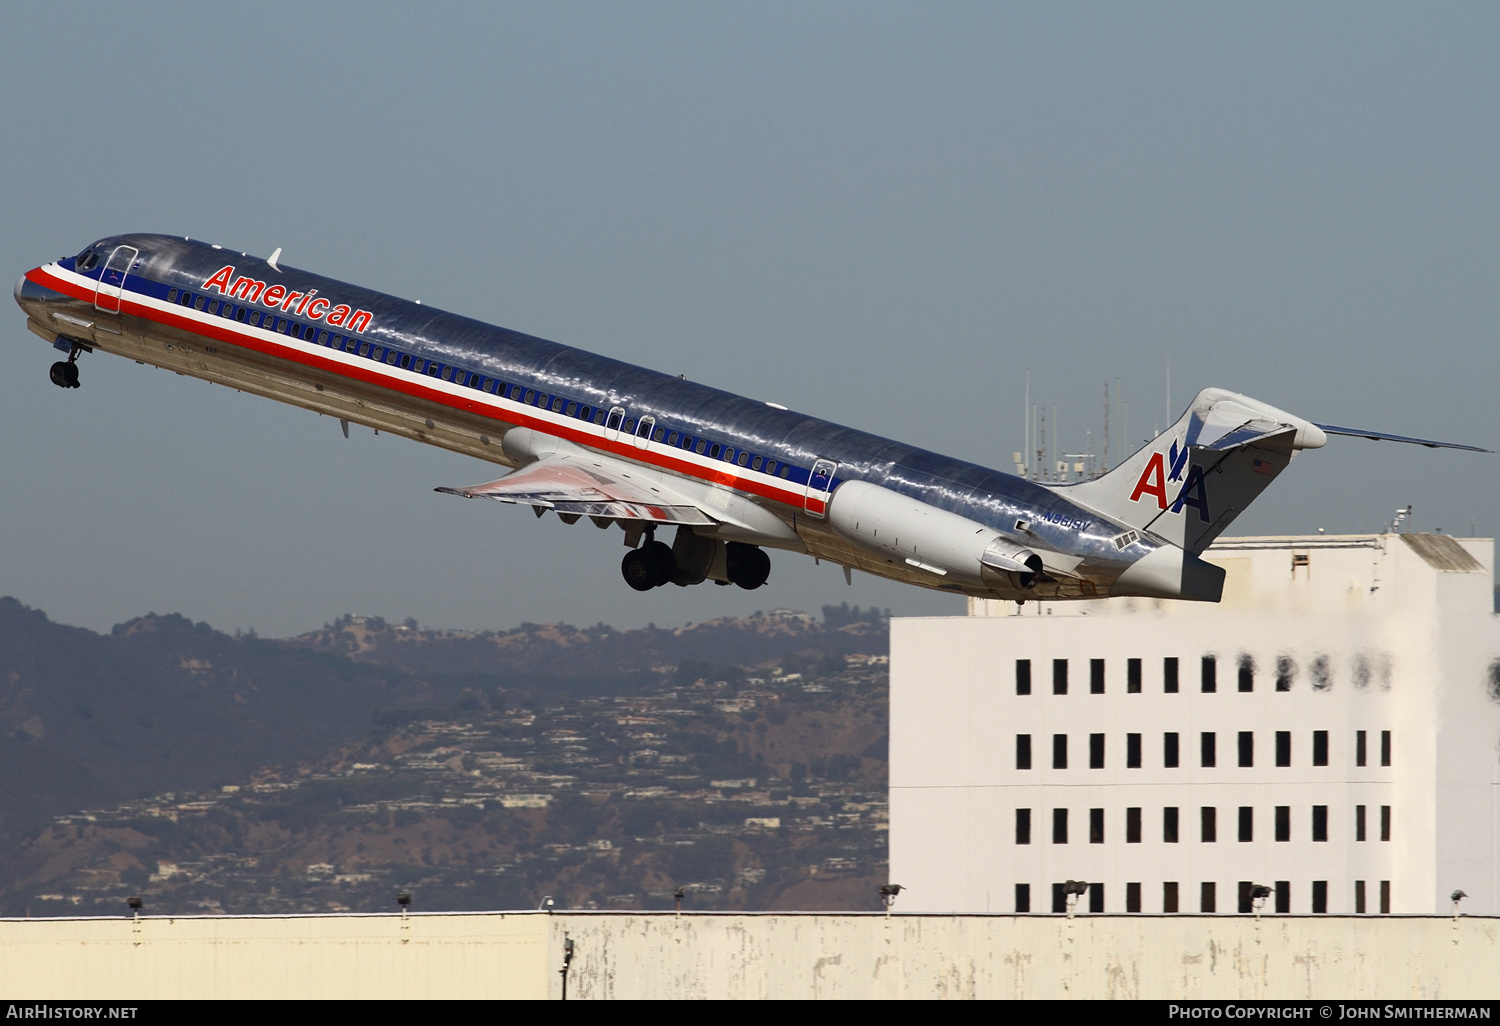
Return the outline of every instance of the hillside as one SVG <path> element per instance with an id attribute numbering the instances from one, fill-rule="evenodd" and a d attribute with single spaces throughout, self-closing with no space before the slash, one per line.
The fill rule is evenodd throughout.
<path id="1" fill-rule="evenodd" d="M 395 886 L 421 889 L 427 908 L 517 907 L 549 892 L 578 904 L 662 905 L 676 886 L 689 886 L 703 907 L 772 907 L 789 893 L 810 907 L 867 907 L 866 885 L 884 870 L 885 630 L 876 617 L 831 607 L 824 622 L 785 613 L 643 632 L 531 624 L 505 633 L 459 634 L 347 616 L 310 635 L 283 641 L 228 636 L 178 616 L 145 616 L 103 635 L 60 625 L 8 598 L 0 608 L 0 910 L 16 915 L 115 909 L 127 891 L 142 891 L 159 911 L 264 911 L 385 907 Z"/>

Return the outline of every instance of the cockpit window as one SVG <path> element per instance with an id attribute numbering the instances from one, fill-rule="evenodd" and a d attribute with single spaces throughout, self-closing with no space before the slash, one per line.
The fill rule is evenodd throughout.
<path id="1" fill-rule="evenodd" d="M 75 261 L 75 266 L 78 271 L 86 272 L 93 269 L 98 264 L 99 258 L 99 254 L 93 247 L 89 247 L 79 254 Z"/>

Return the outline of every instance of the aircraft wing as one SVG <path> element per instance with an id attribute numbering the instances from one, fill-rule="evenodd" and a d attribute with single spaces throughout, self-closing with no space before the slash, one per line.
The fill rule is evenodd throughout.
<path id="1" fill-rule="evenodd" d="M 566 519 L 589 516 L 602 525 L 612 520 L 638 521 L 651 524 L 712 526 L 718 522 L 696 505 L 645 479 L 630 466 L 590 454 L 551 454 L 535 461 L 500 479 L 469 487 L 438 487 L 436 491 L 468 497 L 488 498 L 507 503 L 532 505 L 540 512 L 550 508 Z"/>

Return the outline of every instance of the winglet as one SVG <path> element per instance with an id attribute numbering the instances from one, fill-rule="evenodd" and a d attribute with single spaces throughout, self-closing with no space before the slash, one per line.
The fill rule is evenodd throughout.
<path id="1" fill-rule="evenodd" d="M 1368 438 L 1372 440 L 1387 440 L 1420 445 L 1431 448 L 1447 448 L 1488 453 L 1494 451 L 1485 448 L 1463 444 L 1424 439 L 1374 431 L 1323 424 L 1316 424 L 1318 428 L 1329 434 Z"/>
<path id="2" fill-rule="evenodd" d="M 278 261 L 282 252 L 282 248 L 278 246 L 267 260 L 268 265 L 274 270 L 280 272 Z"/>

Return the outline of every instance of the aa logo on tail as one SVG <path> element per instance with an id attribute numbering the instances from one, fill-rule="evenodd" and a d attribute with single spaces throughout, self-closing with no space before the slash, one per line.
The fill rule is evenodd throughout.
<path id="1" fill-rule="evenodd" d="M 1202 522 L 1209 523 L 1211 519 L 1202 468 L 1196 465 L 1188 467 L 1189 449 L 1184 445 L 1179 451 L 1179 444 L 1174 440 L 1168 453 L 1155 452 L 1143 470 L 1130 496 L 1131 502 L 1139 502 L 1144 495 L 1155 497 L 1159 509 L 1180 514 L 1186 506 L 1195 507 Z M 1168 500 L 1168 483 L 1182 481 L 1183 469 L 1187 470 L 1186 480 L 1182 482 L 1175 499 Z"/>

